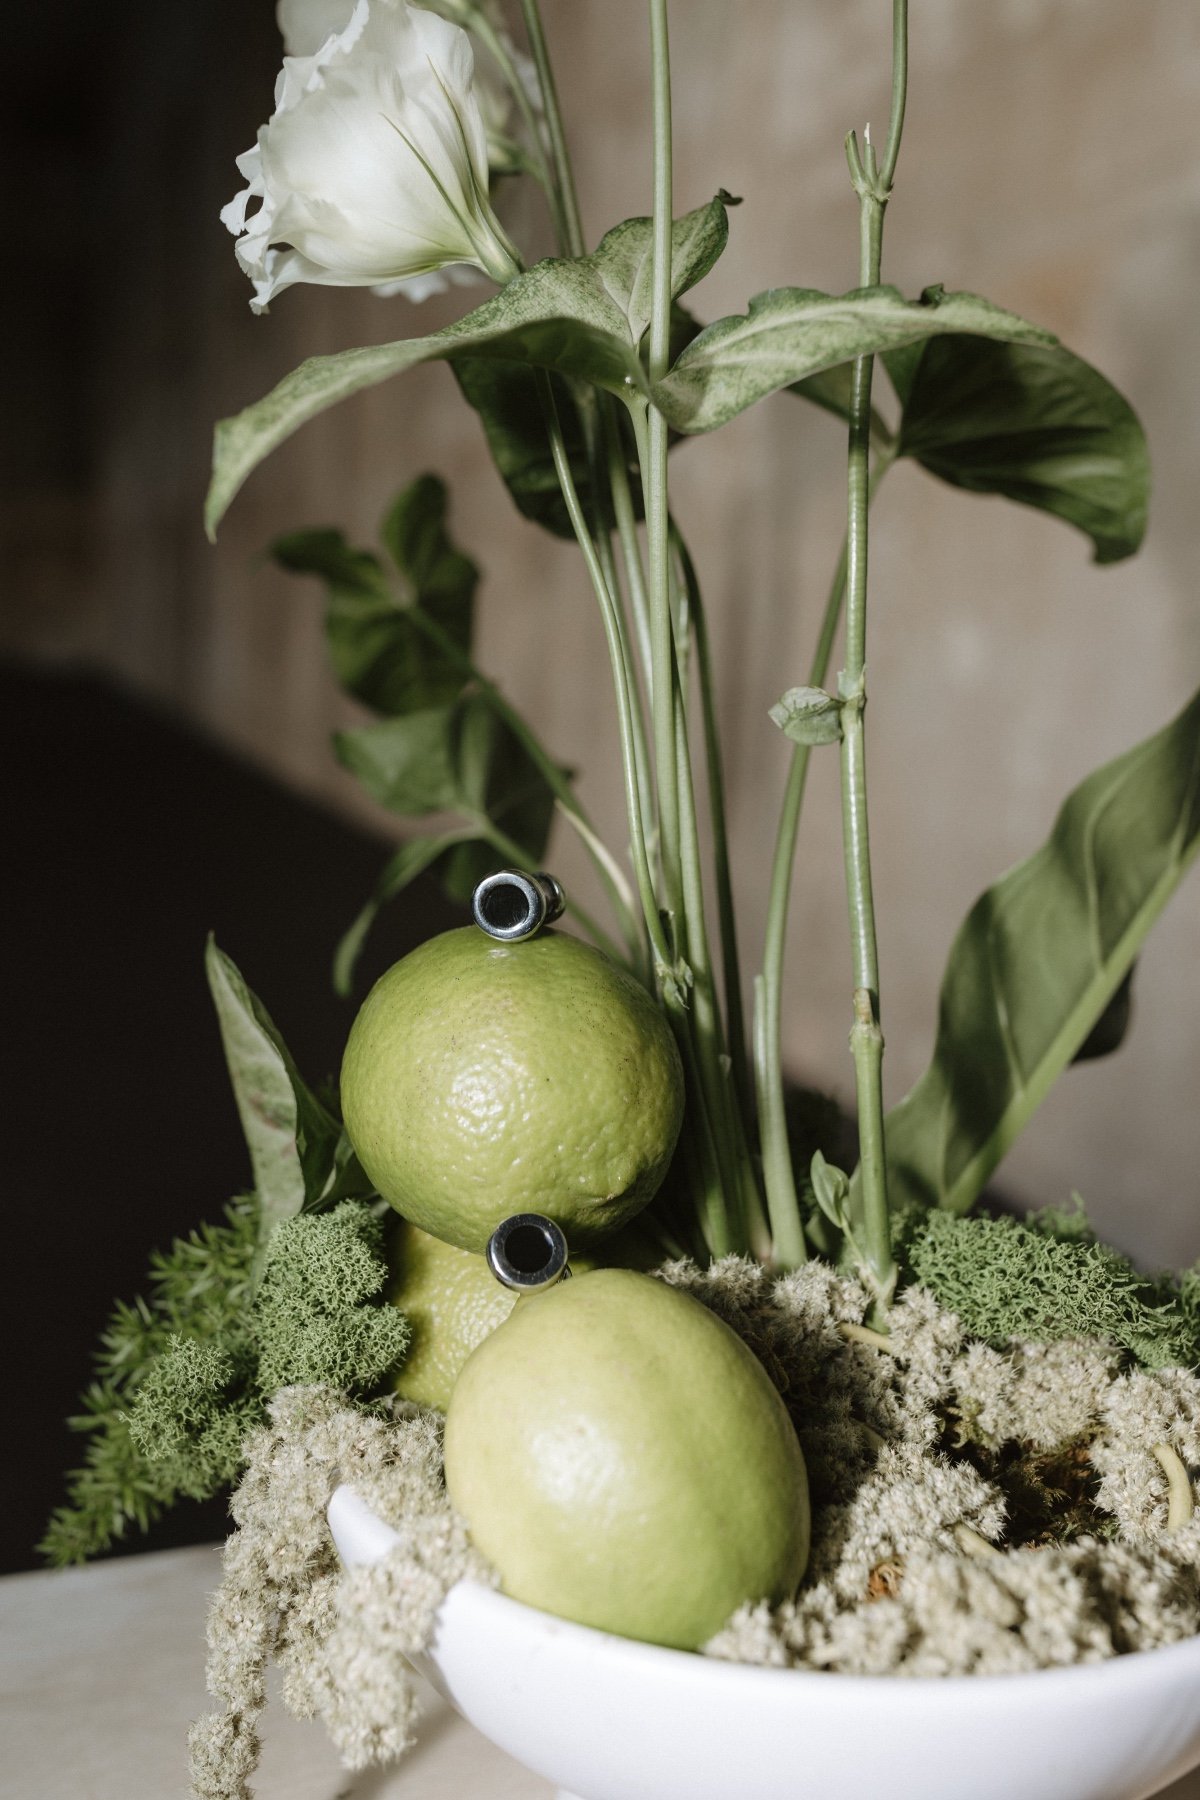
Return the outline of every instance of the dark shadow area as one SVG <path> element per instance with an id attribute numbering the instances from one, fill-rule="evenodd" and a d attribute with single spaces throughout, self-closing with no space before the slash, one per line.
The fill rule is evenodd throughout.
<path id="1" fill-rule="evenodd" d="M 96 679 L 0 667 L 0 778 L 6 841 L 0 993 L 4 1038 L 5 1296 L 6 1365 L 11 1372 L 5 1505 L 0 1510 L 0 1570 L 36 1567 L 35 1545 L 83 1444 L 64 1424 L 89 1376 L 89 1352 L 114 1298 L 142 1290 L 148 1252 L 220 1212 L 225 1200 L 248 1186 L 249 1169 L 203 972 L 204 939 L 211 929 L 270 1011 L 305 1075 L 314 1082 L 335 1075 L 355 1005 L 334 996 L 329 972 L 334 946 L 370 890 L 387 853 L 386 845 L 294 795 L 154 710 Z M 382 969 L 431 933 L 461 921 L 432 883 L 418 882 L 381 918 L 359 969 L 359 996 Z M 186 1505 L 132 1550 L 223 1536 L 224 1509 Z"/>

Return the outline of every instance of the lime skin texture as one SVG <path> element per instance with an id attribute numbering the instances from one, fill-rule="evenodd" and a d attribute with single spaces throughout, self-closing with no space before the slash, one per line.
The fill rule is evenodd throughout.
<path id="1" fill-rule="evenodd" d="M 781 1602 L 794 1594 L 806 1566 L 811 1528 L 803 1454 L 787 1412 L 757 1358 L 727 1326 L 692 1298 L 648 1276 L 620 1268 L 584 1274 L 519 1301 L 509 1316 L 474 1352 L 459 1375 L 446 1419 L 445 1468 L 449 1497 L 511 1597 L 570 1620 L 620 1635 L 686 1650 L 698 1650 L 745 1602 Z"/>
<path id="2" fill-rule="evenodd" d="M 684 1088 L 678 1051 L 662 1013 L 636 980 L 594 948 L 557 931 L 515 944 L 500 944 L 473 926 L 432 938 L 388 970 L 369 993 L 352 1027 L 342 1066 L 341 1099 L 345 1126 L 360 1161 L 378 1190 L 406 1219 L 447 1242 L 481 1253 L 496 1225 L 517 1212 L 540 1211 L 560 1224 L 574 1250 L 615 1230 L 651 1200 L 667 1168 L 682 1122 Z"/>

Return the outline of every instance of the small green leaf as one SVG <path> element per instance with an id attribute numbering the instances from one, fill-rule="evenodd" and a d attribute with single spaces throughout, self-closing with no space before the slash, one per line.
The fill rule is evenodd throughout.
<path id="1" fill-rule="evenodd" d="M 723 318 L 706 327 L 685 350 L 651 397 L 675 429 L 688 435 L 712 430 L 767 395 L 865 355 L 882 353 L 939 335 L 970 333 L 1003 340 L 1054 343 L 1052 335 L 974 295 L 948 294 L 909 303 L 894 288 L 878 286 L 835 298 L 813 290 L 794 288 L 772 289 L 751 299 L 749 314 Z M 822 390 L 824 404 L 829 404 L 832 388 Z"/>
<path id="2" fill-rule="evenodd" d="M 651 322 L 653 269 L 653 221 L 647 217 L 627 220 L 604 237 L 596 256 L 602 262 L 606 287 L 623 311 L 633 345 L 639 346 Z M 726 247 L 728 237 L 727 206 L 735 203 L 722 191 L 713 201 L 675 221 L 672 228 L 672 265 L 670 289 L 672 301 L 691 289 L 710 271 Z"/>
<path id="3" fill-rule="evenodd" d="M 1200 692 L 1170 726 L 1088 777 L 1068 798 L 1045 845 L 982 896 L 966 919 L 952 950 L 942 988 L 937 1039 L 931 1067 L 885 1121 L 890 1185 L 895 1202 L 938 1205 L 959 1213 L 970 1206 L 1063 1069 L 1071 1062 L 1117 994 L 1146 935 L 1200 849 Z"/>
<path id="4" fill-rule="evenodd" d="M 820 688 L 798 687 L 787 691 L 778 703 L 769 710 L 769 716 L 790 740 L 796 743 L 815 747 L 840 741 L 843 735 L 841 718 L 842 702 Z"/>
<path id="5" fill-rule="evenodd" d="M 414 816 L 453 808 L 460 803 L 461 791 L 453 735 L 455 712 L 451 705 L 419 710 L 364 727 L 336 733 L 333 741 L 339 761 L 354 774 L 373 798 L 394 812 Z"/>
<path id="6" fill-rule="evenodd" d="M 549 259 L 513 279 L 501 292 L 447 329 L 424 337 L 309 359 L 259 402 L 215 428 L 213 474 L 204 516 L 211 537 L 240 486 L 259 463 L 302 425 L 341 400 L 427 361 L 485 357 L 541 368 L 620 394 L 631 387 L 644 391 L 646 382 L 637 347 L 645 327 L 645 265 L 652 234 L 650 220 L 628 220 L 608 234 L 594 254 L 577 259 Z M 724 244 L 724 203 L 720 198 L 674 225 L 673 295 L 684 292 L 710 268 Z"/>
<path id="7" fill-rule="evenodd" d="M 850 1191 L 850 1179 L 842 1169 L 828 1162 L 821 1151 L 817 1150 L 812 1157 L 810 1165 L 810 1177 L 814 1198 L 821 1211 L 839 1232 L 846 1232 L 848 1223 L 847 1204 Z"/>
<path id="8" fill-rule="evenodd" d="M 382 535 L 402 578 L 403 596 L 376 556 L 349 548 L 340 531 L 316 530 L 293 533 L 274 542 L 271 553 L 285 569 L 322 578 L 328 589 L 326 629 L 334 670 L 345 689 L 378 713 L 405 713 L 454 700 L 470 674 L 468 664 L 478 572 L 473 562 L 454 547 L 445 528 L 446 490 L 439 478 L 423 475 L 399 496 L 384 521 Z"/>
<path id="9" fill-rule="evenodd" d="M 1148 506 L 1149 466 L 1143 431 L 1131 407 L 1100 373 L 1060 345 L 990 342 L 982 337 L 952 336 L 911 346 L 885 361 L 904 408 L 898 439 L 899 451 L 949 483 L 974 492 L 1002 495 L 1064 519 L 1091 538 L 1097 563 L 1109 563 L 1131 555 L 1143 540 Z"/>
<path id="10" fill-rule="evenodd" d="M 232 1085 L 250 1156 L 260 1209 L 260 1240 L 265 1241 L 277 1221 L 294 1215 L 323 1197 L 336 1171 L 341 1127 L 302 1080 L 272 1020 L 232 962 L 209 937 L 205 955 L 206 972 L 217 1014 Z"/>

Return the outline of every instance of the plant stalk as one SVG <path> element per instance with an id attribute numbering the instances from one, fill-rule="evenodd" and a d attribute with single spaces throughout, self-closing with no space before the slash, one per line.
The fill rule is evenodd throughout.
<path id="1" fill-rule="evenodd" d="M 551 60 L 537 0 L 521 0 L 521 10 L 530 49 L 535 65 L 541 90 L 558 198 L 558 221 L 565 253 L 573 257 L 583 256 L 585 247 L 579 205 Z"/>
<path id="2" fill-rule="evenodd" d="M 854 982 L 851 1048 L 855 1066 L 867 1271 L 879 1310 L 886 1312 L 898 1277 L 891 1246 L 882 1083 L 883 1036 L 880 1021 L 880 984 L 869 844 L 865 742 L 868 525 L 873 357 L 857 358 L 853 367 L 848 446 L 848 510 L 845 667 L 839 677 L 843 733 L 841 749 L 844 851 Z M 907 0 L 893 0 L 893 58 L 891 114 L 882 170 L 868 135 L 861 158 L 853 133 L 848 140 L 847 152 L 860 209 L 860 286 L 877 286 L 880 278 L 883 220 L 897 161 L 905 111 L 907 55 Z"/>

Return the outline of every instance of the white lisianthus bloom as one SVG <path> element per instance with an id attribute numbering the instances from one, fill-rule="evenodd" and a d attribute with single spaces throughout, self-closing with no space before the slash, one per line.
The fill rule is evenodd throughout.
<path id="1" fill-rule="evenodd" d="M 475 86 L 471 41 L 458 26 L 405 0 L 355 0 L 348 17 L 336 0 L 283 0 L 281 24 L 300 54 L 287 55 L 275 91 L 275 113 L 237 165 L 249 185 L 220 214 L 237 239 L 237 258 L 254 285 L 253 310 L 263 311 L 274 295 L 297 282 L 344 286 L 380 286 L 428 276 L 451 265 L 472 264 L 502 283 L 515 273 L 518 261 L 489 204 L 487 138 Z M 311 48 L 326 23 L 343 19 Z"/>

